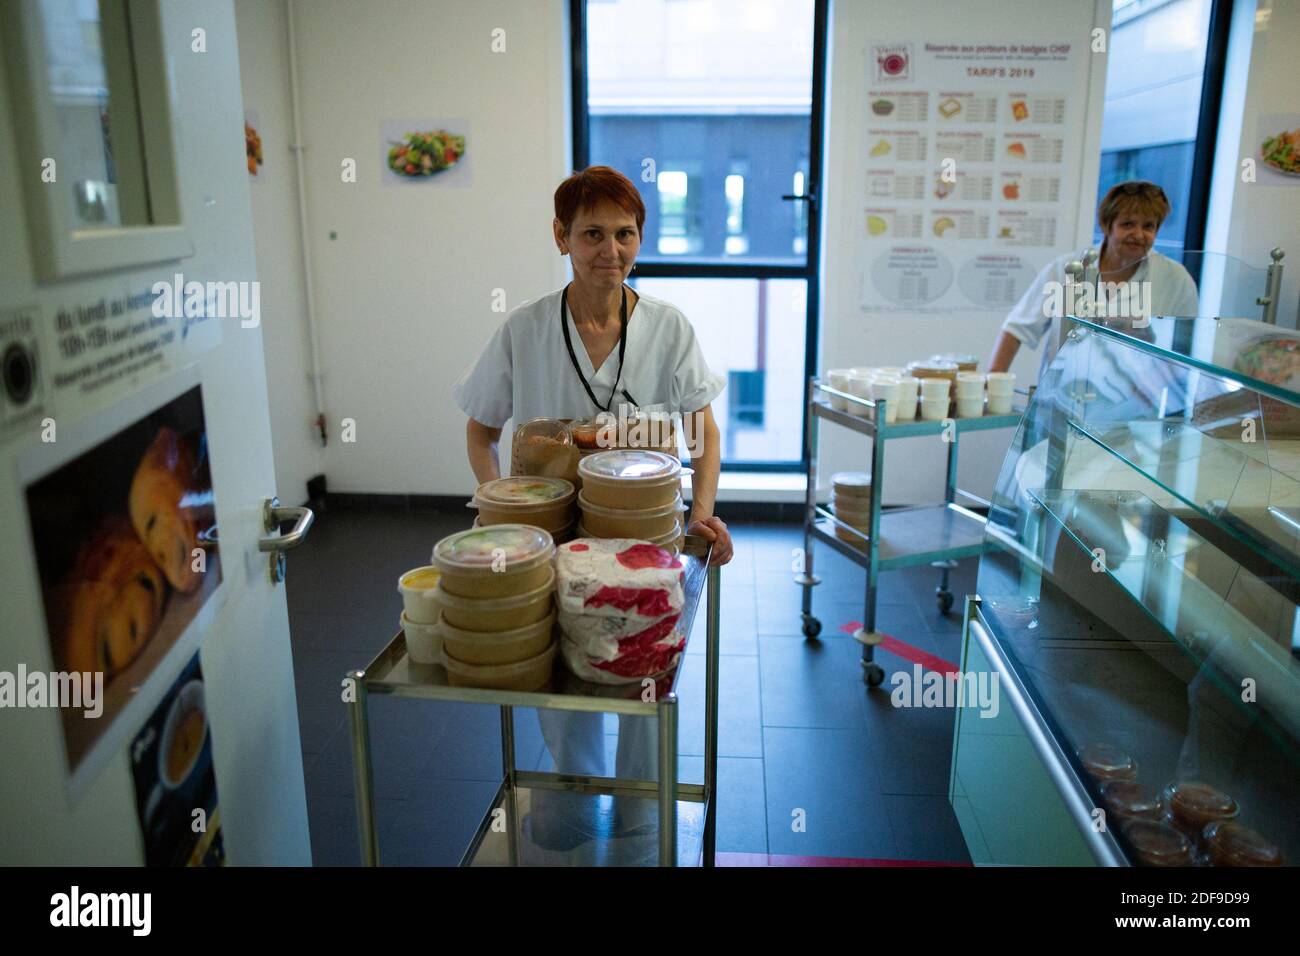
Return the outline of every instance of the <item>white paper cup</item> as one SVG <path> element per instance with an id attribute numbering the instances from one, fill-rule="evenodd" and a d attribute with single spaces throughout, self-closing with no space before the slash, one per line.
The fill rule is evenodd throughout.
<path id="1" fill-rule="evenodd" d="M 398 589 L 403 598 L 404 614 L 415 623 L 436 624 L 441 609 L 436 597 L 437 581 L 441 577 L 436 566 L 425 566 L 404 572 L 399 578 Z M 407 583 L 408 576 L 414 577 L 419 572 L 433 579 L 431 584 L 425 587 L 413 586 Z"/>
<path id="2" fill-rule="evenodd" d="M 988 374 L 986 378 L 989 395 L 1010 395 L 1014 393 L 1016 377 L 1014 373 L 997 372 Z"/>
<path id="3" fill-rule="evenodd" d="M 941 398 L 921 398 L 920 403 L 921 420 L 932 421 L 942 420 L 947 417 L 949 406 L 949 401 L 946 396 Z"/>
<path id="4" fill-rule="evenodd" d="M 848 391 L 857 398 L 872 399 L 871 386 L 875 373 L 869 373 L 849 372 Z M 848 410 L 851 414 L 861 417 L 873 417 L 874 409 L 854 403 L 848 403 Z"/>
<path id="5" fill-rule="evenodd" d="M 990 393 L 988 397 L 987 410 L 988 414 L 993 415 L 1001 415 L 1010 414 L 1012 410 L 1013 393 L 1001 394 Z"/>
<path id="6" fill-rule="evenodd" d="M 826 374 L 830 384 L 834 388 L 843 391 L 848 391 L 849 379 L 849 369 L 830 369 Z M 846 411 L 850 408 L 846 399 L 832 395 L 829 400 L 833 408 L 842 411 Z"/>
<path id="7" fill-rule="evenodd" d="M 917 399 L 919 384 L 919 380 L 911 376 L 902 376 L 900 380 L 899 398 L 897 403 L 897 419 L 901 421 L 910 421 L 915 419 L 917 412 Z"/>
<path id="8" fill-rule="evenodd" d="M 413 661 L 423 664 L 436 664 L 442 662 L 442 635 L 438 623 L 426 624 L 412 622 L 403 611 L 400 622 L 405 637 L 408 654 Z"/>
<path id="9" fill-rule="evenodd" d="M 906 368 L 895 366 L 883 366 L 875 370 L 880 374 L 891 377 L 902 377 L 908 374 Z"/>
<path id="10" fill-rule="evenodd" d="M 966 398 L 958 397 L 956 404 L 956 413 L 958 418 L 971 418 L 982 417 L 984 406 L 983 395 L 973 398 Z"/>
<path id="11" fill-rule="evenodd" d="M 946 403 L 948 402 L 950 390 L 952 384 L 948 379 L 936 378 L 920 378 L 920 394 L 922 402 L 927 400 L 936 401 L 941 399 Z"/>
<path id="12" fill-rule="evenodd" d="M 878 376 L 871 381 L 871 397 L 875 400 L 885 400 L 886 423 L 891 423 L 897 420 L 897 408 L 899 399 L 900 381 L 895 377 Z"/>
<path id="13" fill-rule="evenodd" d="M 955 386 L 955 397 L 957 401 L 971 400 L 977 397 L 982 398 L 984 391 L 984 376 L 978 373 L 958 373 Z"/>

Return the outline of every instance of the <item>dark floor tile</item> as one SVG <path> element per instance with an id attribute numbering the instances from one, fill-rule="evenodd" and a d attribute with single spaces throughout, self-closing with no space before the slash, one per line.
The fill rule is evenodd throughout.
<path id="1" fill-rule="evenodd" d="M 947 794 L 950 774 L 952 738 L 955 714 L 951 708 L 894 707 L 891 698 L 898 685 L 893 684 L 893 673 L 903 672 L 911 678 L 911 668 L 900 664 L 895 671 L 882 660 L 887 672 L 885 685 L 869 693 L 865 698 L 867 737 L 875 750 L 877 759 L 875 769 L 881 794 Z"/>
<path id="2" fill-rule="evenodd" d="M 760 642 L 762 720 L 764 727 L 850 728 L 861 732 L 863 719 L 860 700 L 864 692 L 859 663 L 861 645 L 843 636 L 829 636 L 824 640 L 809 642 L 797 637 L 761 637 Z"/>
<path id="3" fill-rule="evenodd" d="M 304 754 L 317 754 L 322 752 L 330 740 L 348 721 L 347 706 L 342 699 L 342 681 L 348 669 L 355 666 L 355 656 L 346 652 L 332 651 L 318 651 L 314 652 L 294 650 L 293 662 L 301 744 Z"/>
<path id="4" fill-rule="evenodd" d="M 308 792 L 309 829 L 312 845 L 312 857 L 314 866 L 360 866 L 361 860 L 355 800 L 351 794 L 340 796 L 314 795 Z"/>
<path id="5" fill-rule="evenodd" d="M 718 760 L 717 830 L 716 847 L 719 852 L 768 853 L 766 789 L 763 770 L 764 762 L 760 759 L 723 757 Z"/>
<path id="6" fill-rule="evenodd" d="M 765 773 L 769 853 L 792 855 L 895 859 L 896 848 L 886 808 L 877 789 L 873 765 L 875 757 L 861 729 L 770 728 L 765 728 Z"/>
<path id="7" fill-rule="evenodd" d="M 498 784 L 485 781 L 432 780 L 404 801 L 389 801 L 378 808 L 381 815 L 378 829 L 381 862 L 387 866 L 454 866 L 459 863 L 483 817 L 489 812 Z"/>
<path id="8" fill-rule="evenodd" d="M 448 729 L 448 717 L 437 703 L 410 699 L 376 697 L 369 701 L 369 730 L 373 787 L 376 798 L 401 800 L 408 797 L 429 754 L 435 751 Z M 355 787 L 351 732 L 332 735 L 325 749 L 305 776 L 309 799 L 316 794 L 335 796 L 351 793 Z"/>
<path id="9" fill-rule="evenodd" d="M 888 811 L 899 856 L 905 860 L 959 863 L 971 863 L 970 856 L 956 818 L 946 795 L 888 795 L 883 798 Z"/>
<path id="10" fill-rule="evenodd" d="M 720 756 L 761 758 L 762 754 L 762 733 L 760 709 L 759 661 L 758 657 L 729 656 L 720 658 L 719 683 L 718 752 Z M 691 661 L 683 670 L 680 682 L 676 690 L 679 700 L 679 753 L 691 755 L 704 755 L 704 713 L 706 675 L 703 659 Z"/>

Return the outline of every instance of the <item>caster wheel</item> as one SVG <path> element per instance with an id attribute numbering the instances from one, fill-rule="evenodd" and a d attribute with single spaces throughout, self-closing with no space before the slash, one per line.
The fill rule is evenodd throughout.
<path id="1" fill-rule="evenodd" d="M 864 665 L 864 673 L 863 677 L 864 681 L 868 686 L 873 688 L 879 686 L 883 683 L 885 675 L 883 670 L 878 664 L 872 663 Z"/>
<path id="2" fill-rule="evenodd" d="M 941 590 L 937 590 L 936 595 L 939 612 L 944 615 L 948 614 L 952 608 L 954 603 L 954 596 L 951 591 Z"/>
<path id="3" fill-rule="evenodd" d="M 821 623 L 817 618 L 810 616 L 805 616 L 802 625 L 802 631 L 805 637 L 810 639 L 815 638 L 820 634 L 822 627 Z"/>

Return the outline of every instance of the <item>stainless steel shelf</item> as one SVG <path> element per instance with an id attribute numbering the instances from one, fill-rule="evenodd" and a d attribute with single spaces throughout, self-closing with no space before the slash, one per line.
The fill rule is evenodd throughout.
<path id="1" fill-rule="evenodd" d="M 881 571 L 976 556 L 983 552 L 984 517 L 953 504 L 885 510 L 881 512 L 877 549 L 877 566 Z M 817 512 L 820 518 L 814 525 L 816 536 L 864 567 L 870 562 L 869 538 L 839 520 L 819 506 Z M 861 547 L 841 539 L 835 535 L 836 526 L 847 528 L 861 537 Z"/>

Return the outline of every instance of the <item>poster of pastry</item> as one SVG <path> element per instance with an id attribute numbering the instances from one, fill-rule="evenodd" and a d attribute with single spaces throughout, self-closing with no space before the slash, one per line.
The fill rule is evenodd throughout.
<path id="1" fill-rule="evenodd" d="M 975 41 L 917 40 L 868 45 L 867 58 L 862 228 L 859 234 L 860 304 L 864 311 L 896 311 L 903 302 L 909 312 L 993 311 L 1014 303 L 1043 264 L 1066 249 L 1073 236 L 1076 212 L 1066 207 L 1081 158 L 1066 143 L 1078 143 L 1082 119 L 1074 91 L 1087 89 L 1088 51 L 1071 38 L 1047 37 L 1038 42 L 1020 35 Z M 920 258 L 905 242 L 923 239 L 928 245 Z M 960 281 L 934 281 L 955 272 Z"/>
<path id="2" fill-rule="evenodd" d="M 388 119 L 381 122 L 382 162 L 382 178 L 385 186 L 408 187 L 416 185 L 465 188 L 473 184 L 469 162 L 471 150 L 468 119 L 462 118 L 416 118 L 412 119 Z"/>
<path id="3" fill-rule="evenodd" d="M 264 182 L 266 178 L 264 168 L 264 155 L 261 132 L 261 124 L 257 111 L 245 111 L 244 122 L 244 131 L 246 151 L 246 162 L 250 180 L 254 184 Z"/>
<path id="4" fill-rule="evenodd" d="M 199 655 L 195 653 L 132 742 L 129 749 L 136 800 L 147 866 L 222 866 L 225 862 L 212 751 L 211 731 L 205 705 L 204 685 Z"/>
<path id="5" fill-rule="evenodd" d="M 216 608 L 213 599 L 222 579 L 202 390 L 193 371 L 179 380 L 146 391 L 78 429 L 69 423 L 52 443 L 36 447 L 21 463 L 34 556 L 43 598 L 51 671 L 91 675 L 102 684 L 100 713 L 93 716 L 73 707 L 60 709 L 69 770 L 77 775 L 93 749 L 103 761 L 137 724 L 181 665 L 175 656 L 191 653 Z M 190 648 L 175 648 L 184 636 Z M 174 649 L 170 670 L 163 666 Z M 137 711 L 124 720 L 128 707 Z"/>

